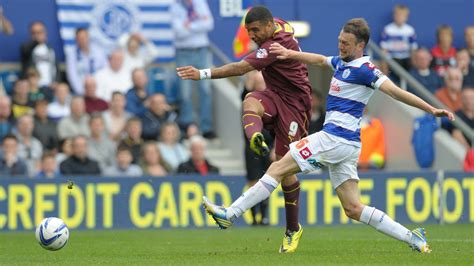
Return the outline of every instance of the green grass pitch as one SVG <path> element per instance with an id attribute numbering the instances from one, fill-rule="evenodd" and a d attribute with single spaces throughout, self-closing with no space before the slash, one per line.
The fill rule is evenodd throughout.
<path id="1" fill-rule="evenodd" d="M 69 242 L 63 250 L 53 252 L 42 249 L 36 241 L 33 232 L 24 232 L 16 233 L 10 232 L 0 233 L 0 265 L 11 264 L 35 265 L 39 264 L 78 265 L 104 264 L 110 265 L 280 265 L 402 265 L 474 265 L 474 224 L 462 225 L 433 225 L 427 226 L 429 241 L 433 250 L 432 254 L 421 254 L 411 251 L 406 244 L 387 237 L 366 226 L 306 227 L 298 250 L 295 254 L 278 254 L 277 250 L 282 239 L 283 228 L 271 227 L 233 228 L 228 230 L 206 229 L 134 230 L 94 231 L 71 231 Z"/>

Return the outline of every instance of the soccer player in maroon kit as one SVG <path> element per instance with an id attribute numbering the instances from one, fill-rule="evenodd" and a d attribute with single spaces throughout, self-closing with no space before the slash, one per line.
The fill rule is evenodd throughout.
<path id="1" fill-rule="evenodd" d="M 215 79 L 233 76 L 239 76 L 256 69 L 262 72 L 267 88 L 261 92 L 253 92 L 248 94 L 243 103 L 243 111 L 242 120 L 245 133 L 250 142 L 251 149 L 258 155 L 264 155 L 270 152 L 261 131 L 264 126 L 275 134 L 275 150 L 278 160 L 289 151 L 289 144 L 306 136 L 311 112 L 311 89 L 306 65 L 294 60 L 278 60 L 275 55 L 269 53 L 269 48 L 272 43 L 276 42 L 291 50 L 300 51 L 298 43 L 294 36 L 293 28 L 285 21 L 274 17 L 266 7 L 258 6 L 251 9 L 247 14 L 245 20 L 245 26 L 251 39 L 260 47 L 241 61 L 228 64 L 216 68 L 199 70 L 191 66 L 177 67 L 177 73 L 181 78 L 197 80 L 204 79 Z M 298 222 L 299 198 L 300 185 L 295 174 L 282 180 L 282 188 L 285 200 L 286 219 L 287 227 L 279 252 L 284 253 L 295 251 L 302 233 L 302 229 Z"/>

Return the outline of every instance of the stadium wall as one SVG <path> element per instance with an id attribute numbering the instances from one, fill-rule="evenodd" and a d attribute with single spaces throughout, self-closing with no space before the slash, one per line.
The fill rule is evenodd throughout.
<path id="1" fill-rule="evenodd" d="M 371 0 L 358 0 L 352 1 L 338 0 L 210 0 L 208 2 L 215 19 L 215 30 L 210 34 L 211 38 L 228 56 L 232 58 L 232 41 L 241 19 L 242 10 L 249 6 L 260 4 L 266 5 L 273 11 L 274 15 L 289 20 L 305 20 L 311 24 L 311 34 L 306 38 L 302 38 L 300 42 L 303 50 L 312 51 L 329 55 L 337 53 L 337 35 L 344 22 L 353 17 L 365 17 L 371 26 L 374 40 L 378 40 L 383 26 L 391 21 L 391 12 L 393 5 L 401 2 L 407 5 L 411 10 L 409 23 L 413 25 L 417 31 L 420 44 L 429 47 L 434 45 L 436 27 L 441 24 L 448 24 L 453 27 L 455 35 L 454 43 L 456 47 L 464 46 L 463 35 L 464 26 L 472 23 L 472 10 L 474 10 L 474 0 L 409 0 L 401 1 L 387 0 L 383 1 Z M 43 21 L 48 29 L 48 37 L 51 44 L 58 52 L 60 59 L 64 60 L 56 13 L 57 10 L 55 0 L 4 0 L 0 2 L 3 7 L 4 13 L 11 21 L 15 29 L 14 35 L 10 36 L 0 35 L 0 62 L 19 62 L 19 44 L 25 41 L 29 38 L 28 28 L 30 23 L 37 20 Z"/>
<path id="2" fill-rule="evenodd" d="M 214 223 L 204 212 L 201 206 L 202 195 L 206 195 L 218 204 L 228 205 L 245 190 L 245 181 L 244 177 L 212 176 L 178 176 L 162 178 L 117 178 L 75 177 L 72 188 L 68 187 L 68 179 L 31 179 L 13 178 L 0 180 L 0 231 L 32 230 L 45 217 L 56 216 L 64 220 L 70 229 L 123 229 L 127 228 L 146 229 L 171 228 L 196 228 L 215 227 Z M 361 200 L 365 204 L 376 206 L 403 224 L 452 223 L 474 223 L 474 175 L 458 172 L 394 172 L 392 173 L 365 173 L 360 175 Z M 326 175 L 301 176 L 300 211 L 300 222 L 306 226 L 348 224 L 353 223 L 344 214 L 330 181 Z M 285 222 L 283 196 L 280 188 L 270 196 L 269 214 L 270 224 L 283 226 Z M 239 219 L 236 225 L 241 226 L 252 223 L 248 211 L 243 219 Z M 444 210 L 440 216 L 440 209 Z"/>

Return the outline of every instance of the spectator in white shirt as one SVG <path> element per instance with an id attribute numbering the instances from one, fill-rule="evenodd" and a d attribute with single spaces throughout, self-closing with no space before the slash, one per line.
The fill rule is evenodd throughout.
<path id="1" fill-rule="evenodd" d="M 49 104 L 47 109 L 48 117 L 54 121 L 58 121 L 63 118 L 70 115 L 70 107 L 71 97 L 69 87 L 66 83 L 59 83 L 56 87 L 54 101 Z"/>
<path id="2" fill-rule="evenodd" d="M 109 66 L 98 71 L 95 75 L 97 82 L 97 96 L 108 102 L 111 100 L 112 94 L 115 91 L 119 91 L 125 94 L 132 86 L 131 74 L 128 71 L 124 66 L 123 63 L 124 58 L 122 50 L 115 50 L 110 54 L 109 59 Z"/>
<path id="3" fill-rule="evenodd" d="M 154 59 L 158 56 L 159 52 L 157 48 L 154 44 L 139 33 L 132 33 L 131 35 L 127 34 L 122 36 L 119 41 L 121 46 L 124 50 L 124 65 L 130 72 L 137 68 L 143 68 L 152 63 Z"/>

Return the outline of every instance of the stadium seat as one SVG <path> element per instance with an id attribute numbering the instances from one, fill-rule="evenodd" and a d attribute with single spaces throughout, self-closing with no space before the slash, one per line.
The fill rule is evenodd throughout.
<path id="1" fill-rule="evenodd" d="M 168 103 L 172 104 L 176 104 L 178 100 L 178 96 L 177 77 L 174 68 L 158 66 L 149 69 L 148 72 L 149 82 L 148 87 L 148 91 L 150 94 L 157 93 L 161 93 L 165 95 Z"/>
<path id="2" fill-rule="evenodd" d="M 5 71 L 0 71 L 0 82 L 2 82 L 3 87 L 8 95 L 11 95 L 13 88 L 14 84 L 19 77 L 20 74 L 19 71 L 7 70 Z"/>

